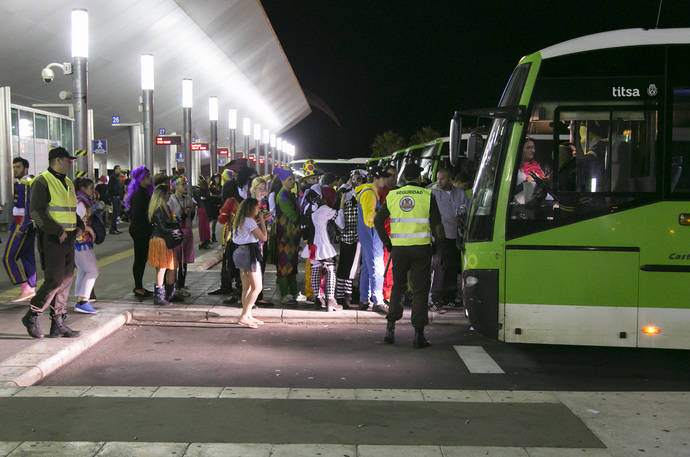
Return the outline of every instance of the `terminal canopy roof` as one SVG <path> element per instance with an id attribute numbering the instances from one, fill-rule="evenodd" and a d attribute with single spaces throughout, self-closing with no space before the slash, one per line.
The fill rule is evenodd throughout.
<path id="1" fill-rule="evenodd" d="M 219 96 L 219 145 L 228 144 L 228 108 L 236 108 L 239 112 L 238 146 L 242 144 L 241 131 L 242 118 L 247 117 L 278 135 L 309 115 L 310 108 L 279 41 L 259 0 L 120 0 L 116 1 L 74 0 L 2 1 L 0 7 L 3 25 L 0 29 L 0 85 L 11 87 L 13 103 L 29 106 L 36 103 L 66 103 L 58 98 L 60 90 L 71 90 L 72 80 L 57 68 L 55 81 L 47 85 L 40 77 L 42 68 L 50 62 L 71 62 L 70 18 L 72 8 L 86 8 L 89 13 L 89 83 L 88 106 L 94 110 L 95 138 L 110 138 L 109 149 L 116 154 L 107 160 L 110 167 L 116 159 L 126 165 L 129 139 L 125 129 L 111 127 L 111 115 L 119 115 L 122 123 L 142 121 L 139 110 L 140 82 L 140 54 L 151 53 L 155 59 L 154 127 L 182 133 L 181 90 L 182 78 L 192 78 L 194 84 L 193 137 L 206 140 L 209 132 L 208 96 Z M 156 160 L 157 169 L 163 158 Z"/>

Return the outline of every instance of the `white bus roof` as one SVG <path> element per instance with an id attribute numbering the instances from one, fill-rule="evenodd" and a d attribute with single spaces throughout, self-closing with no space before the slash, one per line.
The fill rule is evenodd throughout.
<path id="1" fill-rule="evenodd" d="M 336 164 L 365 164 L 371 158 L 362 158 L 340 159 L 324 159 L 314 158 L 315 163 L 322 163 L 327 164 L 325 163 Z M 311 159 L 299 159 L 290 161 L 290 164 L 302 164 L 307 161 Z"/>
<path id="2" fill-rule="evenodd" d="M 598 33 L 577 38 L 553 45 L 540 51 L 542 58 L 547 59 L 564 55 L 594 50 L 620 47 L 669 44 L 690 44 L 690 28 L 648 29 L 627 29 Z"/>

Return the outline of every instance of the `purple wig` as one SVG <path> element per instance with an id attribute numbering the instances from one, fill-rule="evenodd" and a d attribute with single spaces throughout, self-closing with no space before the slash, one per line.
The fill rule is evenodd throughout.
<path id="1" fill-rule="evenodd" d="M 141 166 L 134 169 L 131 173 L 131 180 L 128 186 L 127 190 L 127 194 L 125 200 L 125 207 L 130 210 L 131 203 L 131 199 L 133 195 L 139 187 L 140 183 L 146 176 L 150 176 L 150 172 L 148 168 L 144 166 Z M 148 195 L 151 196 L 153 192 L 153 184 L 151 183 L 147 189 Z"/>

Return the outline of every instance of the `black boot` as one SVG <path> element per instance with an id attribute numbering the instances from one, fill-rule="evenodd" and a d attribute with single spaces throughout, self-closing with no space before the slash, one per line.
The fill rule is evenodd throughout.
<path id="1" fill-rule="evenodd" d="M 176 284 L 165 284 L 165 290 L 164 288 L 165 293 L 164 297 L 166 301 L 174 303 L 177 302 L 184 302 L 184 297 L 177 293 Z"/>
<path id="2" fill-rule="evenodd" d="M 163 306 L 170 305 L 170 303 L 166 298 L 166 291 L 167 285 L 166 287 L 160 286 L 156 286 L 155 288 L 153 304 L 157 306 Z"/>
<path id="3" fill-rule="evenodd" d="M 74 338 L 80 336 L 80 331 L 73 330 L 66 326 L 64 322 L 66 318 L 66 313 L 64 314 L 55 314 L 51 315 L 51 327 L 49 337 L 54 338 L 62 337 L 69 338 Z"/>
<path id="4" fill-rule="evenodd" d="M 38 338 L 36 339 L 44 338 L 44 334 L 42 332 L 40 328 L 38 319 L 40 314 L 32 311 L 29 309 L 26 314 L 22 317 L 21 321 L 26 328 L 29 335 L 33 338 Z"/>
<path id="5" fill-rule="evenodd" d="M 181 289 L 185 288 L 187 272 L 187 265 L 188 264 L 184 263 L 179 266 L 178 271 L 177 285 L 179 289 Z"/>
<path id="6" fill-rule="evenodd" d="M 419 329 L 415 328 L 415 334 L 413 343 L 413 347 L 417 349 L 423 348 L 427 347 L 431 345 L 426 339 L 424 335 L 424 329 L 423 327 Z"/>
<path id="7" fill-rule="evenodd" d="M 342 300 L 341 303 L 343 309 L 350 309 L 352 306 L 352 299 L 350 295 L 345 295 Z"/>
<path id="8" fill-rule="evenodd" d="M 388 344 L 394 344 L 395 342 L 395 321 L 388 320 L 387 323 L 386 332 L 384 338 L 384 342 Z"/>

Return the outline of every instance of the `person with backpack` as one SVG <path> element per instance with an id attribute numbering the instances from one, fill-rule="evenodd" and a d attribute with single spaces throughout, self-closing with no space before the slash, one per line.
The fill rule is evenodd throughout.
<path id="1" fill-rule="evenodd" d="M 93 314 L 98 312 L 89 301 L 94 284 L 99 274 L 96 256 L 94 250 L 95 233 L 92 227 L 93 213 L 93 198 L 95 194 L 94 183 L 90 178 L 77 178 L 74 183 L 76 190 L 77 203 L 76 212 L 78 217 L 84 222 L 85 230 L 78 234 L 74 242 L 76 273 L 74 292 L 77 302 L 73 310 L 80 313 Z"/>
<path id="2" fill-rule="evenodd" d="M 174 232 L 179 230 L 179 224 L 175 221 L 167 203 L 170 196 L 170 186 L 165 183 L 156 186 L 151 198 L 148 209 L 148 216 L 152 229 L 148 252 L 148 264 L 156 269 L 156 279 L 154 297 L 154 305 L 163 306 L 170 304 L 169 300 L 174 292 L 176 264 L 175 256 L 172 248 L 168 247 L 168 239 L 172 242 Z"/>

